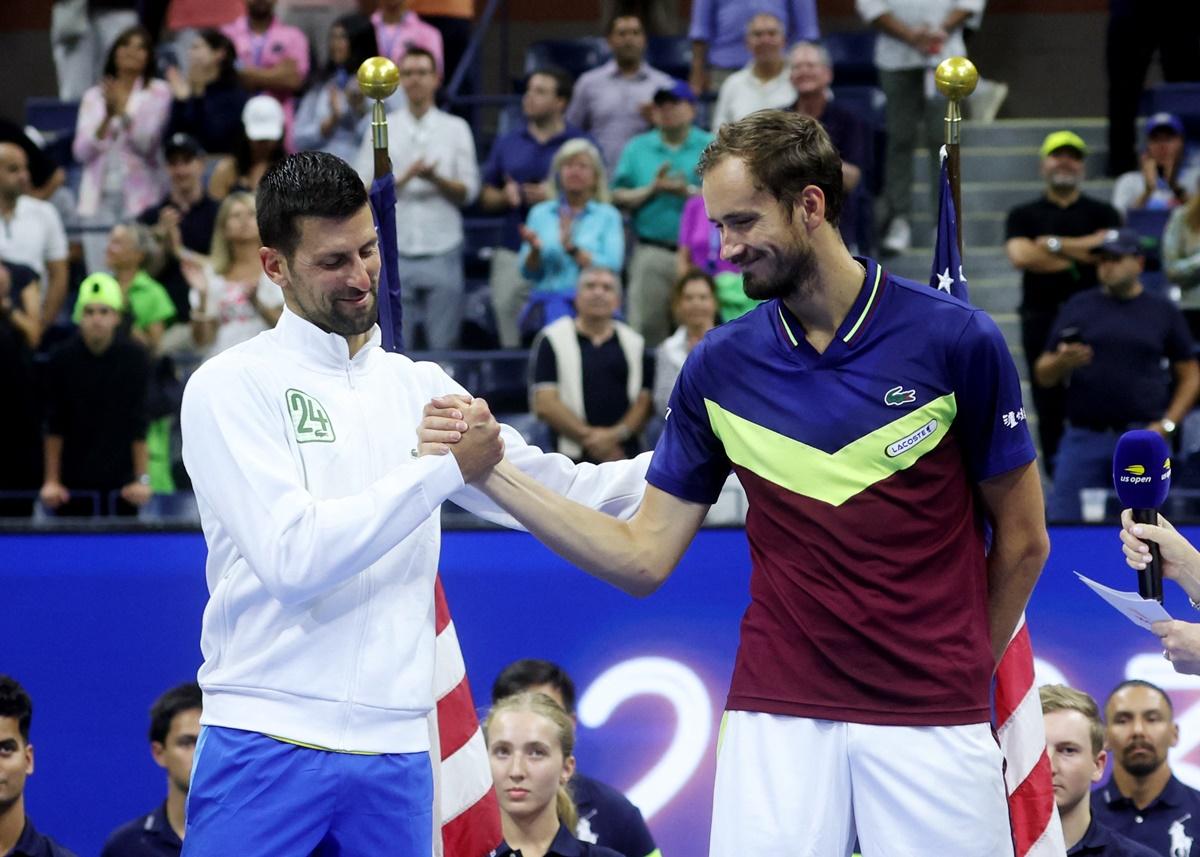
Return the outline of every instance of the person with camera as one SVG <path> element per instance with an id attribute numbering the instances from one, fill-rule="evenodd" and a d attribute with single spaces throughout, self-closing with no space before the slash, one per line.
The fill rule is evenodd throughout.
<path id="1" fill-rule="evenodd" d="M 1065 386 L 1067 423 L 1055 465 L 1054 485 L 1047 508 L 1049 520 L 1074 521 L 1081 518 L 1080 490 L 1110 486 L 1112 457 L 1119 435 L 1133 428 L 1150 428 L 1170 440 L 1177 426 L 1194 404 L 1200 391 L 1200 374 L 1190 333 L 1181 311 L 1166 296 L 1146 290 L 1139 280 L 1145 262 L 1139 234 L 1130 228 L 1110 229 L 1095 251 L 1099 286 L 1071 297 L 1060 310 L 1044 350 L 1034 365 L 1034 382 L 1044 388 Z"/>

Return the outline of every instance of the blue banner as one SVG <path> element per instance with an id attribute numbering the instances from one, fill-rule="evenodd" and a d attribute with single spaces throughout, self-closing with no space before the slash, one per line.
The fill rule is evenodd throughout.
<path id="1" fill-rule="evenodd" d="M 933 287 L 968 302 L 967 281 L 964 274 L 958 244 L 958 223 L 947 168 L 948 157 L 944 145 L 941 151 L 939 213 L 930 284 Z"/>
<path id="2" fill-rule="evenodd" d="M 401 289 L 398 267 L 398 252 L 395 216 L 396 197 L 394 177 L 390 171 L 385 175 L 375 179 L 370 190 L 370 200 L 379 241 L 379 250 L 381 263 L 378 294 L 378 322 L 381 328 L 382 346 L 385 351 L 398 352 L 403 351 Z"/>

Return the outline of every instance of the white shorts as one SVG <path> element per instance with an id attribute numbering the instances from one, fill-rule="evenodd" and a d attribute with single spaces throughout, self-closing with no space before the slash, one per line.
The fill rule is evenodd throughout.
<path id="1" fill-rule="evenodd" d="M 718 749 L 710 857 L 850 857 L 856 834 L 865 857 L 929 857 L 934 856 L 1013 857 L 1013 843 L 1002 768 L 1003 758 L 988 724 L 932 727 L 879 726 L 730 710 L 725 715 Z"/>

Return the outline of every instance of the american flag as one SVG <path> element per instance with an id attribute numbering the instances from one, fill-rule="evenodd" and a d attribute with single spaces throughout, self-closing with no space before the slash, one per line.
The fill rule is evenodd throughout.
<path id="1" fill-rule="evenodd" d="M 1055 803 L 1040 700 L 1035 684 L 1032 644 L 1023 615 L 1000 660 L 995 674 L 993 722 L 1006 763 L 1005 776 L 1010 815 L 1017 857 L 1061 857 L 1065 852 L 1065 845 Z M 958 247 L 958 225 L 947 168 L 947 150 L 943 146 L 941 153 L 939 215 L 930 285 L 968 302 L 967 284 Z"/>

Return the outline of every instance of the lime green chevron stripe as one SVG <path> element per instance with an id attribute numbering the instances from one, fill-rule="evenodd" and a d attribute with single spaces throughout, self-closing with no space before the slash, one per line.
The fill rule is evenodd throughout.
<path id="1" fill-rule="evenodd" d="M 732 462 L 789 491 L 836 506 L 892 475 L 911 466 L 925 454 L 935 448 L 947 432 L 957 412 L 955 395 L 951 392 L 861 437 L 832 454 L 787 437 L 749 421 L 706 399 L 705 403 L 711 426 Z"/>

